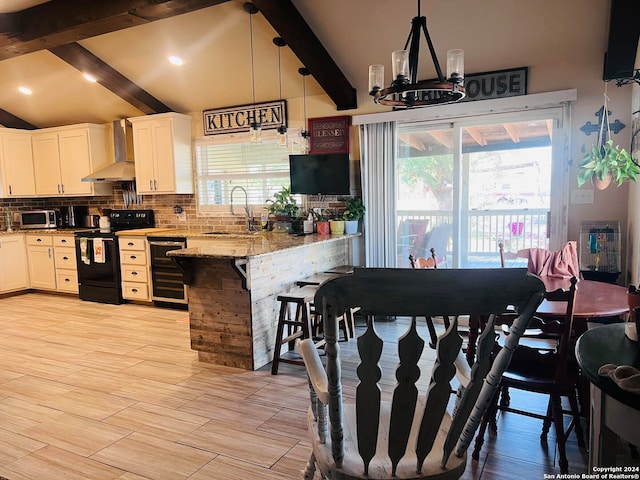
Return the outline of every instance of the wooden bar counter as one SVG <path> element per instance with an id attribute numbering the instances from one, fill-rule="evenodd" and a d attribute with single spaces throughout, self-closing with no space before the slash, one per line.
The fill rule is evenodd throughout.
<path id="1" fill-rule="evenodd" d="M 349 246 L 352 235 L 315 235 L 298 236 L 276 233 L 215 236 L 198 240 L 196 248 L 188 242 L 189 248 L 167 252 L 181 267 L 185 274 L 185 282 L 189 286 L 188 294 L 191 348 L 198 351 L 199 360 L 204 362 L 255 370 L 272 361 L 278 313 L 277 295 L 294 287 L 296 281 L 337 266 L 349 263 Z"/>

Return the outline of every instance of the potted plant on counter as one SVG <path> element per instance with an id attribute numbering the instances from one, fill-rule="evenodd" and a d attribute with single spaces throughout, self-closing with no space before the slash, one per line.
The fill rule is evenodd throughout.
<path id="1" fill-rule="evenodd" d="M 312 210 L 316 225 L 316 232 L 321 235 L 328 235 L 330 232 L 329 222 L 327 217 L 320 207 L 316 209 Z"/>
<path id="2" fill-rule="evenodd" d="M 343 217 L 345 221 L 345 234 L 353 234 L 357 233 L 358 229 L 359 220 L 363 218 L 366 210 L 360 197 L 350 197 L 345 199 L 345 205 L 346 209 L 343 213 Z"/>
<path id="3" fill-rule="evenodd" d="M 339 214 L 337 210 L 331 209 L 326 209 L 325 214 L 327 217 L 329 222 L 330 234 L 335 235 L 344 234 L 344 221 L 341 214 Z"/>
<path id="4" fill-rule="evenodd" d="M 282 186 L 280 191 L 274 193 L 273 198 L 267 199 L 266 202 L 268 205 L 267 210 L 270 216 L 276 217 L 273 229 L 274 232 L 278 232 L 283 231 L 288 233 L 291 229 L 291 219 L 297 215 L 299 208 L 297 205 L 296 199 L 291 195 L 290 187 L 286 187 Z"/>

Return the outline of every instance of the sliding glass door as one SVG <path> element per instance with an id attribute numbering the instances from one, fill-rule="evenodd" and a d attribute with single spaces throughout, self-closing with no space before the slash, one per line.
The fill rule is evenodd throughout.
<path id="1" fill-rule="evenodd" d="M 552 229 L 550 221 L 555 218 L 559 228 L 563 223 L 564 188 L 551 188 L 558 185 L 563 174 L 561 131 L 563 109 L 558 108 L 466 119 L 446 124 L 425 122 L 400 123 L 398 127 L 398 153 L 396 165 L 396 266 L 409 266 L 409 255 L 421 257 L 430 255 L 433 247 L 439 266 L 460 267 L 500 267 L 498 245 L 502 243 L 507 251 L 515 251 L 525 248 L 554 248 L 562 236 L 562 228 Z"/>

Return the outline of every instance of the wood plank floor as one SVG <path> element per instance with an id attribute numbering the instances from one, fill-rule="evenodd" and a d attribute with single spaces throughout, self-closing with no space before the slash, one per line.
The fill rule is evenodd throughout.
<path id="1" fill-rule="evenodd" d="M 34 293 L 1 299 L 2 325 L 0 332 L 0 475 L 12 480 L 145 480 L 299 479 L 310 451 L 306 428 L 308 397 L 307 381 L 302 367 L 283 364 L 277 377 L 270 375 L 270 366 L 254 372 L 199 363 L 195 352 L 190 350 L 186 312 L 138 305 L 107 305 L 80 301 L 73 297 Z M 546 448 L 538 440 L 540 425 L 536 420 L 510 414 L 499 417 L 499 434 L 489 435 L 479 462 L 470 459 L 464 479 L 542 478 L 544 473 L 558 473 L 553 439 Z M 345 398 L 353 395 L 356 342 L 341 342 L 346 379 Z M 405 331 L 406 321 L 378 322 L 378 330 L 388 341 L 385 348 L 395 348 L 394 341 Z M 570 473 L 586 473 L 587 456 L 572 439 L 569 448 Z M 392 363 L 385 357 L 381 363 L 385 370 L 382 383 L 386 395 L 395 383 Z M 546 405 L 544 398 L 536 400 L 541 409 Z"/>

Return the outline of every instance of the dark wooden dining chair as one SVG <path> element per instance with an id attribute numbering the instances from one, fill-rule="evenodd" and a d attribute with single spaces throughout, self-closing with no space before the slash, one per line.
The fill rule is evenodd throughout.
<path id="1" fill-rule="evenodd" d="M 312 479 L 318 469 L 322 478 L 357 479 L 367 478 L 386 479 L 458 479 L 465 470 L 467 449 L 518 342 L 518 332 L 524 330 L 544 295 L 544 286 L 541 280 L 522 269 L 444 269 L 440 270 L 357 268 L 353 275 L 331 280 L 319 287 L 314 303 L 322 309 L 325 320 L 326 368 L 311 340 L 302 341 L 299 347 L 309 378 L 311 405 L 307 416 L 312 452 L 304 474 L 304 479 Z M 343 366 L 340 358 L 337 317 L 350 306 L 360 306 L 362 314 L 372 317 L 377 315 L 413 317 L 408 330 L 397 342 L 398 367 L 395 372 L 398 383 L 388 401 L 384 400 L 379 382 L 383 373 L 379 364 L 384 344 L 375 329 L 375 321 L 370 321 L 365 332 L 357 339 L 360 364 L 354 369 L 358 379 L 354 402 L 344 402 L 342 395 L 342 370 L 352 364 L 352 358 Z M 456 320 L 438 340 L 437 357 L 431 373 L 421 374 L 419 363 L 424 363 L 424 341 L 419 333 L 425 329 L 415 317 L 449 315 L 452 319 L 465 314 L 476 313 L 489 316 L 490 321 L 508 305 L 516 305 L 520 314 L 504 347 L 492 363 L 489 358 L 495 343 L 495 335 L 485 334 L 480 337 L 475 364 L 470 368 L 461 351 L 462 340 L 457 330 Z M 451 393 L 451 381 L 455 374 L 460 384 L 454 399 Z"/>
<path id="2" fill-rule="evenodd" d="M 487 425 L 499 410 L 538 418 L 543 420 L 541 440 L 545 442 L 552 422 L 556 433 L 561 473 L 568 473 L 568 464 L 565 445 L 568 436 L 573 428 L 577 437 L 579 446 L 585 447 L 577 398 L 577 390 L 579 386 L 579 374 L 573 353 L 573 314 L 577 279 L 572 277 L 569 289 L 561 289 L 545 293 L 546 301 L 557 301 L 566 303 L 566 312 L 563 317 L 551 320 L 547 319 L 538 325 L 544 337 L 556 343 L 552 352 L 547 346 L 536 347 L 520 344 L 514 353 L 510 364 L 504 372 L 499 389 L 517 389 L 549 396 L 546 415 L 515 408 L 511 404 L 498 406 L 498 394 L 495 395 L 488 410 L 485 414 L 478 433 L 473 454 L 473 459 L 478 459 Z M 572 420 L 568 428 L 564 427 L 561 397 L 567 397 L 571 410 Z M 517 327 L 513 324 L 509 337 L 514 334 Z"/>
<path id="3" fill-rule="evenodd" d="M 409 255 L 410 266 L 414 269 L 437 269 L 437 260 L 435 248 L 431 246 L 430 251 L 431 255 L 427 258 L 421 257 L 416 257 L 412 254 Z M 437 338 L 437 334 L 432 317 L 426 317 L 426 322 L 430 336 L 429 346 L 432 348 L 436 348 Z M 450 320 L 448 316 L 444 316 L 443 321 L 445 329 L 448 329 L 450 325 Z"/>

